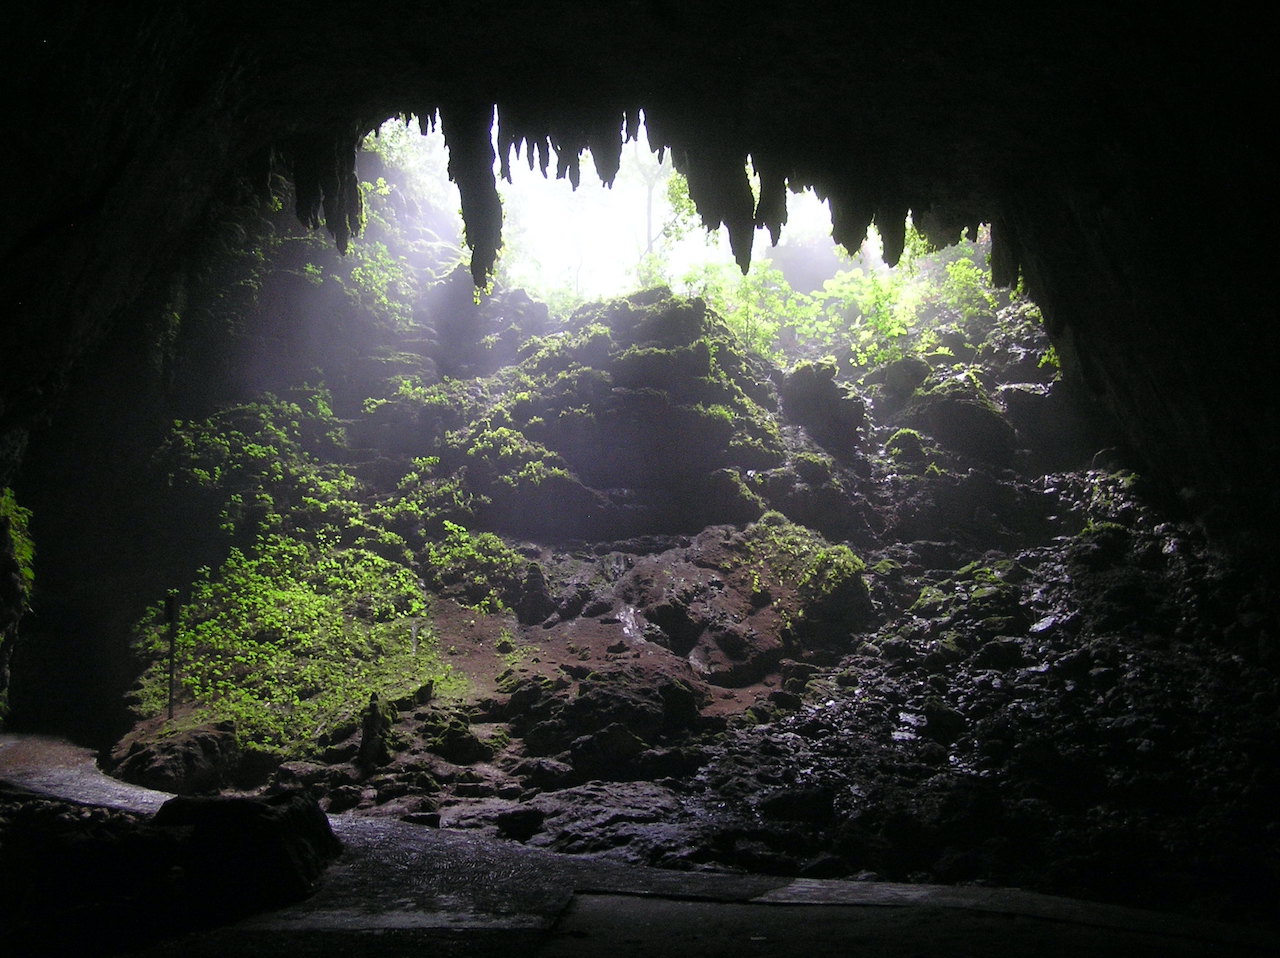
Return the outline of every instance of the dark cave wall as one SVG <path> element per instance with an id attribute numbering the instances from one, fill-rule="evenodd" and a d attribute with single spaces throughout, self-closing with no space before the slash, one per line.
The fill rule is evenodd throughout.
<path id="1" fill-rule="evenodd" d="M 1165 10 L 1158 19 L 1120 4 L 1106 12 L 1024 11 L 1014 15 L 821 2 L 769 15 L 747 4 L 637 2 L 615 8 L 562 2 L 506 10 L 465 4 L 195 3 L 149 8 L 67 2 L 16 17 L 5 41 L 10 130 L 22 131 L 0 217 L 0 300 L 9 306 L 0 343 L 0 435 L 29 427 L 50 409 L 59 384 L 111 324 L 137 322 L 141 304 L 161 297 L 175 270 L 196 266 L 211 225 L 235 223 L 244 204 L 264 193 L 272 168 L 297 180 L 308 218 L 314 205 L 333 231 L 353 213 L 344 181 L 355 135 L 394 113 L 442 111 L 480 263 L 497 236 L 483 117 L 498 103 L 503 145 L 527 141 L 550 153 L 551 171 L 589 145 L 598 159 L 620 146 L 619 128 L 645 110 L 651 135 L 672 147 L 706 218 L 742 235 L 759 221 L 776 227 L 783 182 L 813 184 L 832 201 L 837 237 L 855 245 L 872 219 L 892 243 L 908 210 L 940 237 L 981 219 L 996 222 L 998 269 L 1011 279 L 1020 271 L 1043 306 L 1065 360 L 1125 428 L 1140 461 L 1173 492 L 1194 488 L 1197 508 L 1239 528 L 1241 515 L 1274 529 L 1280 508 L 1259 464 L 1275 454 L 1276 404 L 1265 386 L 1276 337 L 1261 287 L 1269 244 L 1252 225 L 1265 168 L 1252 121 L 1262 85 L 1261 31 L 1218 10 L 1211 21 Z M 764 175 L 765 200 L 757 211 L 734 168 L 750 153 Z"/>

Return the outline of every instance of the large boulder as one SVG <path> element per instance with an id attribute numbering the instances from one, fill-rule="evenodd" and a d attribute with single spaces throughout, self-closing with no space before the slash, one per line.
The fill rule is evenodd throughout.
<path id="1" fill-rule="evenodd" d="M 22 794 L 0 794 L 0 927 L 4 928 L 5 955 L 129 953 L 163 937 L 189 932 L 303 898 L 311 893 L 327 864 L 342 848 L 315 802 L 298 792 L 263 800 L 243 798 L 179 797 L 168 801 L 150 820 L 131 813 Z"/>
<path id="2" fill-rule="evenodd" d="M 831 363 L 804 362 L 799 364 L 785 377 L 780 390 L 784 416 L 806 427 L 814 438 L 834 453 L 851 453 L 856 444 L 858 431 L 865 423 L 866 409 L 863 401 L 850 393 L 835 381 L 836 367 Z"/>
<path id="3" fill-rule="evenodd" d="M 310 894 L 328 862 L 341 851 L 341 845 L 316 802 L 301 792 L 286 792 L 266 798 L 214 797 L 178 797 L 164 803 L 151 822 L 157 828 L 174 829 L 182 836 L 183 866 L 191 898 L 225 914 L 241 914 L 298 900 Z"/>
<path id="4" fill-rule="evenodd" d="M 233 723 L 223 722 L 199 727 L 161 738 L 128 737 L 120 742 L 104 762 L 108 771 L 117 778 L 149 788 L 181 795 L 189 795 L 216 790 L 233 784 L 240 773 L 242 758 Z"/>
<path id="5" fill-rule="evenodd" d="M 1015 431 L 998 408 L 981 389 L 953 380 L 927 390 L 918 390 L 908 403 L 902 417 L 902 424 L 926 432 L 948 450 L 995 465 L 1006 465 L 1010 462 L 1016 443 Z"/>

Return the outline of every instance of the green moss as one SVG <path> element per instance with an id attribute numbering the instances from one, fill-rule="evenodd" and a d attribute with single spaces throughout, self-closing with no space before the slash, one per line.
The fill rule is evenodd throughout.
<path id="1" fill-rule="evenodd" d="M 909 610 L 914 614 L 927 618 L 935 617 L 944 613 L 956 599 L 955 594 L 944 590 L 934 585 L 927 584 L 922 587 L 919 595 Z"/>
<path id="2" fill-rule="evenodd" d="M 928 455 L 925 449 L 922 436 L 918 431 L 908 428 L 903 428 L 896 431 L 885 444 L 886 453 L 896 460 L 907 463 L 918 464 L 927 461 Z"/>
<path id="3" fill-rule="evenodd" d="M 833 545 L 817 532 L 792 522 L 779 512 L 769 511 L 744 531 L 740 540 L 751 564 L 753 589 L 761 595 L 777 596 L 791 590 L 797 598 L 794 608 L 779 609 L 785 618 L 789 616 L 792 630 L 801 637 L 833 637 L 862 621 L 870 611 L 870 601 L 863 575 L 866 563 L 845 545 Z"/>
<path id="4" fill-rule="evenodd" d="M 713 382 L 710 378 L 713 369 L 712 348 L 703 338 L 689 345 L 672 348 L 648 347 L 630 347 L 612 359 L 608 369 L 615 383 L 624 388 L 655 387 L 683 396 L 692 391 L 704 390 Z"/>
<path id="5" fill-rule="evenodd" d="M 799 453 L 792 459 L 792 464 L 797 474 L 802 481 L 814 485 L 823 484 L 831 480 L 834 470 L 834 461 L 828 456 L 823 454 L 805 453 Z"/>

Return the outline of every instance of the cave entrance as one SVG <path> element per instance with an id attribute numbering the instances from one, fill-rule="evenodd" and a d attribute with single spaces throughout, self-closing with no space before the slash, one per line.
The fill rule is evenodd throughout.
<path id="1" fill-rule="evenodd" d="M 500 286 L 523 289 L 564 313 L 588 300 L 624 295 L 642 288 L 663 284 L 682 294 L 711 290 L 722 296 L 739 284 L 726 228 L 707 228 L 701 221 L 684 176 L 677 172 L 668 150 L 649 145 L 643 121 L 620 153 L 619 167 L 606 182 L 586 150 L 572 175 L 557 175 L 554 164 L 543 170 L 536 148 L 517 143 L 508 162 L 494 161 L 503 211 L 503 247 L 498 259 L 496 278 Z M 395 186 L 368 186 L 402 190 L 418 210 L 429 206 L 431 225 L 449 234 L 443 238 L 461 248 L 464 226 L 448 171 L 448 150 L 438 125 L 425 125 L 425 132 L 416 132 L 402 120 L 389 120 L 365 141 L 362 163 L 381 169 L 384 165 L 396 168 Z M 781 246 L 771 249 L 764 226 L 755 230 L 752 261 L 768 260 L 798 292 L 812 292 L 841 268 L 840 250 L 831 238 L 831 212 L 810 188 L 792 194 Z M 864 246 L 853 253 L 883 269 L 878 232 L 872 229 Z M 495 157 L 500 156 L 497 122 L 492 129 Z M 759 179 L 752 174 L 753 191 L 759 197 Z"/>
<path id="2" fill-rule="evenodd" d="M 987 229 L 940 251 L 906 228 L 891 270 L 873 241 L 846 259 L 826 245 L 780 244 L 743 275 L 732 257 L 683 263 L 679 240 L 705 252 L 697 220 L 671 171 L 619 172 L 612 194 L 644 224 L 612 266 L 591 266 L 585 241 L 559 266 L 548 266 L 568 217 L 509 187 L 508 249 L 491 288 L 477 292 L 465 263 L 438 143 L 405 166 L 411 143 L 392 128 L 362 161 L 366 227 L 344 257 L 280 209 L 260 220 L 247 250 L 230 251 L 184 288 L 153 325 L 123 331 L 70 401 L 93 416 L 70 417 L 33 448 L 17 494 L 45 524 L 41 549 L 53 568 L 15 689 L 15 715 L 76 712 L 61 662 L 78 661 L 87 635 L 107 665 L 81 681 L 133 710 L 110 762 L 120 777 L 172 790 L 310 788 L 326 808 L 489 834 L 539 847 L 681 868 L 719 866 L 789 874 L 1002 882 L 1064 891 L 1080 880 L 1078 846 L 1110 898 L 1136 886 L 1131 841 L 1155 857 L 1153 833 L 1199 829 L 1195 794 L 1167 808 L 1155 794 L 1187 765 L 1172 743 L 1197 741 L 1230 703 L 1207 695 L 1176 711 L 1171 661 L 1194 661 L 1226 689 L 1266 682 L 1176 638 L 1187 601 L 1208 609 L 1214 559 L 1190 530 L 1161 519 L 1123 464 L 1094 456 L 1106 439 L 1069 396 L 1031 300 L 991 283 Z M 103 472 L 63 470 L 69 449 L 124 476 L 101 509 Z M 609 209 L 574 230 L 594 243 L 621 214 Z M 633 288 L 596 302 L 591 285 L 614 274 Z M 174 719 L 166 713 L 171 637 L 179 695 Z M 587 208 L 593 187 L 548 186 Z M 159 600 L 172 589 L 180 610 L 171 625 Z M 1222 780 L 1223 767 L 1199 765 L 1197 782 Z M 1108 793 L 1115 781 L 1129 783 L 1123 808 Z M 111 550 L 144 531 L 146 549 Z M 1237 839 L 1225 828 L 1204 847 Z"/>

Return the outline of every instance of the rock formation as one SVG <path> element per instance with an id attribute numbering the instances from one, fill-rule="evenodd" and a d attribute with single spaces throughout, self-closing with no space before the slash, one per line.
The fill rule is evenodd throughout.
<path id="1" fill-rule="evenodd" d="M 933 237 L 945 239 L 982 220 L 994 224 L 994 267 L 1004 282 L 1022 276 L 1044 308 L 1062 358 L 1119 419 L 1132 443 L 1167 488 L 1224 521 L 1275 521 L 1275 492 L 1253 464 L 1273 458 L 1278 417 L 1263 371 L 1276 339 L 1259 286 L 1267 258 L 1251 217 L 1266 171 L 1255 137 L 1265 53 L 1248 17 L 1221 11 L 1208 23 L 1191 12 L 1077 9 L 917 11 L 825 0 L 775 14 L 724 3 L 631 2 L 621 13 L 560 1 L 525 8 L 384 4 L 353 11 L 304 3 L 198 3 L 146 14 L 66 0 L 7 29 L 9 126 L 31 144 L 14 152 L 3 218 L 3 301 L 11 306 L 0 351 L 0 434 L 23 430 L 48 408 L 59 383 L 106 328 L 129 319 L 184 264 L 199 262 L 199 237 L 233 220 L 248 187 L 264 190 L 274 172 L 292 178 L 303 221 L 324 224 L 342 247 L 361 226 L 352 155 L 359 136 L 394 114 L 443 124 L 467 222 L 475 278 L 483 281 L 501 239 L 487 123 L 496 104 L 500 166 L 520 149 L 530 163 L 577 182 L 580 152 L 589 147 L 606 181 L 642 114 L 652 141 L 686 172 L 702 219 L 727 225 L 744 264 L 755 223 L 776 231 L 786 217 L 786 188 L 812 185 L 831 202 L 835 238 L 854 249 L 874 221 L 893 259 L 907 212 Z M 740 167 L 749 156 L 763 180 L 754 208 Z"/>

